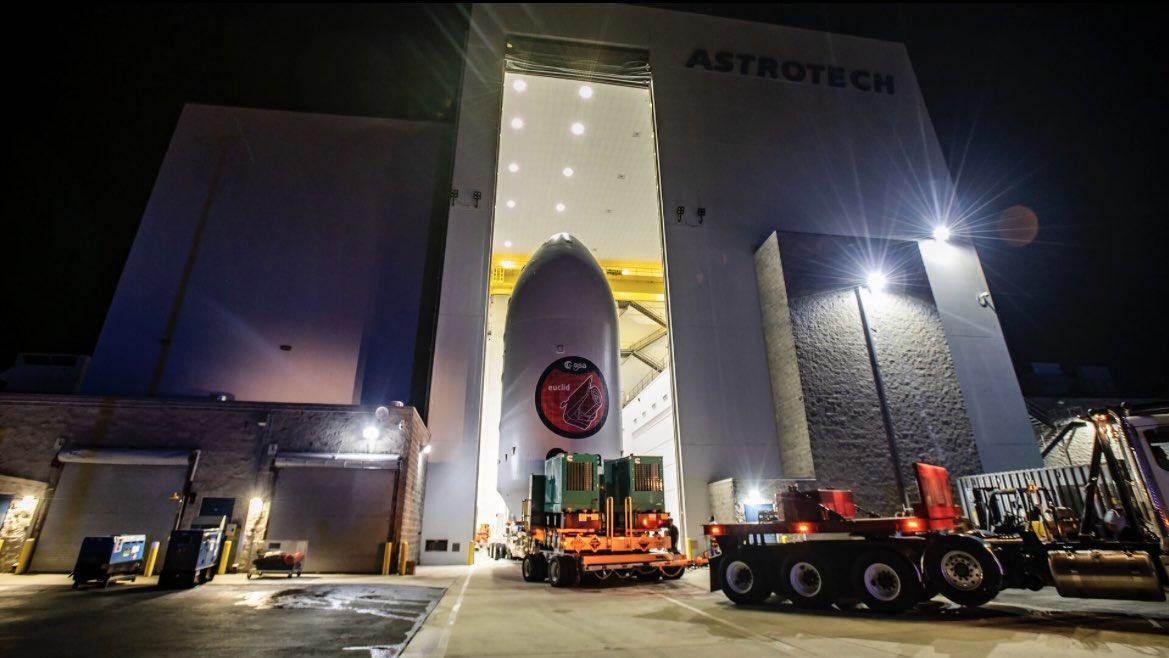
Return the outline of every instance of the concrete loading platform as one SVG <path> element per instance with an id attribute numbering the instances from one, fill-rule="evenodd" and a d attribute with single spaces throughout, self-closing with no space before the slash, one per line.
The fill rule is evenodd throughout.
<path id="1" fill-rule="evenodd" d="M 473 567 L 420 567 L 417 575 L 401 577 L 307 575 L 298 580 L 270 579 L 249 582 L 241 575 L 227 575 L 195 590 L 167 593 L 154 591 L 151 579 L 91 592 L 72 592 L 64 575 L 0 576 L 0 655 L 72 655 L 78 646 L 94 647 L 98 655 L 182 654 L 355 651 L 377 656 L 592 655 L 747 656 L 776 654 L 849 656 L 1162 655 L 1169 651 L 1169 610 L 1162 604 L 1059 599 L 1054 593 L 1005 593 L 985 608 L 970 611 L 947 606 L 938 599 L 906 615 L 886 616 L 863 610 L 808 613 L 773 599 L 762 606 L 734 606 L 718 592 L 707 592 L 707 571 L 694 570 L 678 581 L 647 584 L 631 581 L 562 590 L 522 582 L 518 563 L 481 561 Z M 157 619 L 181 614 L 181 631 Z"/>

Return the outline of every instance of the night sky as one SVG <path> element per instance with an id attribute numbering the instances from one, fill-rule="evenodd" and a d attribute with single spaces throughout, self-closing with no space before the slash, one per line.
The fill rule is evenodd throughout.
<path id="1" fill-rule="evenodd" d="M 1037 361 L 1109 366 L 1124 395 L 1169 394 L 1169 292 L 1165 160 L 1169 152 L 1169 62 L 1163 46 L 1167 9 L 1106 6 L 741 5 L 684 5 L 684 10 L 905 42 L 961 196 L 982 201 L 972 221 L 979 229 L 979 250 L 1016 365 Z M 186 102 L 449 122 L 455 117 L 467 12 L 456 6 L 217 6 L 26 8 L 2 46 L 6 60 L 5 149 L 9 159 L 4 208 L 0 370 L 21 350 L 91 354 L 180 110 Z M 1001 239 L 998 220 L 1003 210 L 1020 204 L 1032 209 L 1040 232 L 1026 247 Z"/>

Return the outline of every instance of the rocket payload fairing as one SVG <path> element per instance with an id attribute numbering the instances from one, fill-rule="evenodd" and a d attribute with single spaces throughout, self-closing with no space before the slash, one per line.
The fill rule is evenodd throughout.
<path id="1" fill-rule="evenodd" d="M 615 303 L 605 275 L 587 247 L 569 234 L 559 233 L 544 243 L 521 272 L 508 305 L 504 336 L 498 489 L 512 517 L 517 517 L 528 491 L 529 474 L 543 472 L 543 462 L 554 449 L 600 454 L 604 458 L 619 457 L 621 446 L 618 323 Z"/>

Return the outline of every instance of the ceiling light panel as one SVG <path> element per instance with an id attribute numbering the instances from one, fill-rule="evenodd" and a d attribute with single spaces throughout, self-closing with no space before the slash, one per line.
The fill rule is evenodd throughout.
<path id="1" fill-rule="evenodd" d="M 629 261 L 661 261 L 658 195 L 649 90 L 553 78 L 506 74 L 498 166 L 503 173 L 511 162 L 520 165 L 523 174 L 499 175 L 496 198 L 515 200 L 515 207 L 496 214 L 493 249 L 501 253 L 505 235 L 512 244 L 507 254 L 530 254 L 552 234 L 564 231 L 578 236 L 600 260 Z M 573 135 L 569 126 L 579 122 L 586 128 L 582 135 Z M 523 129 L 513 129 L 507 124 L 515 117 L 523 118 Z M 593 91 L 589 98 L 580 92 L 584 85 Z M 556 212 L 557 203 L 564 203 L 565 212 Z M 515 90 L 518 81 L 524 82 L 522 91 Z"/>

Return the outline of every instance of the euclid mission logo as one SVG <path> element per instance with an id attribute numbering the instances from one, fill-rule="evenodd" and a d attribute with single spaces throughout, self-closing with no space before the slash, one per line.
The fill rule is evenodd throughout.
<path id="1" fill-rule="evenodd" d="M 575 356 L 559 359 L 548 366 L 538 380 L 535 397 L 536 410 L 541 420 L 548 429 L 565 438 L 578 439 L 591 436 L 601 429 L 606 420 L 609 403 L 604 379 L 597 366 L 587 359 Z"/>

